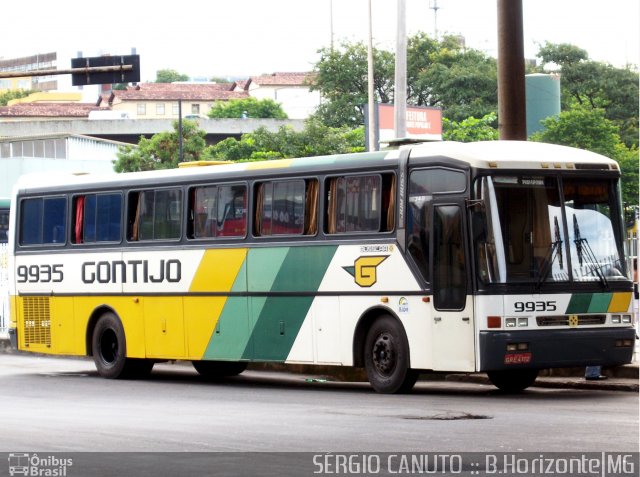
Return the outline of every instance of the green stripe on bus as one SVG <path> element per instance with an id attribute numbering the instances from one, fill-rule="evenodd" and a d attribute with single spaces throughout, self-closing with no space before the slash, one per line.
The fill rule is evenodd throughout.
<path id="1" fill-rule="evenodd" d="M 313 296 L 296 297 L 290 296 L 277 297 L 261 296 L 251 297 L 228 297 L 218 323 L 202 359 L 215 360 L 230 360 L 251 359 L 284 361 L 288 355 L 313 301 Z M 232 288 L 231 292 L 243 292 L 247 290 L 247 268 L 251 270 L 249 281 L 249 293 L 290 292 L 316 292 L 336 251 L 337 246 L 321 246 L 317 247 L 286 247 L 255 249 L 250 250 Z"/>
<path id="2" fill-rule="evenodd" d="M 314 296 L 271 296 L 262 299 L 252 298 L 251 303 L 252 316 L 255 321 L 247 348 L 243 356 L 245 359 L 285 361 L 313 302 Z M 286 257 L 279 270 L 270 292 L 316 292 L 337 249 L 337 246 L 319 246 L 317 247 L 289 247 Z M 267 256 L 273 253 L 273 249 L 255 250 Z"/>
<path id="3" fill-rule="evenodd" d="M 590 293 L 582 293 L 578 294 L 573 294 L 565 312 L 567 314 L 571 314 L 586 313 L 588 310 L 591 302 L 592 294 Z"/>
<path id="4" fill-rule="evenodd" d="M 229 297 L 225 303 L 217 324 L 206 350 L 203 359 L 214 360 L 239 360 L 242 356 L 249 338 L 249 332 L 247 298 L 243 296 L 241 297 Z M 246 292 L 246 257 L 232 286 L 231 292 Z"/>
<path id="5" fill-rule="evenodd" d="M 605 313 L 608 311 L 609 305 L 613 296 L 613 293 L 595 293 L 592 297 L 588 310 L 589 313 Z"/>

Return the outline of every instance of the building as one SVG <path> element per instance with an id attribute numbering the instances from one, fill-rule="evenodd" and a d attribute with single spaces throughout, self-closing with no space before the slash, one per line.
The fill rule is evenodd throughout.
<path id="1" fill-rule="evenodd" d="M 24 98 L 16 99 L 9 101 L 8 105 L 0 108 L 0 121 L 52 121 L 64 119 L 87 119 L 92 111 L 98 111 L 104 109 L 94 104 L 80 102 L 83 96 L 79 93 L 38 92 L 30 95 Z"/>
<path id="2" fill-rule="evenodd" d="M 271 74 L 252 77 L 245 81 L 239 81 L 235 83 L 234 91 L 246 91 L 248 95 L 257 99 L 271 99 L 281 104 L 283 109 L 290 119 L 305 119 L 315 112 L 316 108 L 321 104 L 321 96 L 319 91 L 309 91 L 313 78 L 313 74 L 306 72 L 294 72 L 284 73 L 280 72 Z"/>
<path id="3" fill-rule="evenodd" d="M 233 99 L 243 99 L 249 96 L 246 91 L 233 91 L 234 83 L 142 83 L 123 90 L 114 90 L 107 96 L 101 96 L 96 104 L 101 107 L 107 107 L 115 111 L 128 113 L 129 117 L 141 119 L 178 119 L 180 107 L 183 117 L 193 116 L 206 118 L 209 111 L 215 102 Z"/>
<path id="4" fill-rule="evenodd" d="M 14 183 L 20 175 L 31 173 L 51 173 L 66 172 L 89 173 L 113 173 L 113 163 L 117 158 L 117 153 L 120 146 L 132 146 L 128 144 L 85 136 L 64 134 L 59 135 L 0 138 L 0 197 L 10 197 Z"/>

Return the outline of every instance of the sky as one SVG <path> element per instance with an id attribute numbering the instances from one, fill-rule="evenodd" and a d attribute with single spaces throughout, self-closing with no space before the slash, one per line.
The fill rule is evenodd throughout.
<path id="1" fill-rule="evenodd" d="M 130 54 L 133 47 L 141 58 L 141 81 L 154 81 L 158 69 L 173 69 L 193 77 L 245 77 L 267 73 L 291 71 L 310 71 L 319 58 L 318 50 L 331 44 L 332 30 L 334 43 L 368 41 L 368 0 L 245 0 L 238 2 L 223 0 L 180 0 L 167 9 L 164 2 L 117 2 L 108 4 L 73 0 L 30 0 L 27 7 L 19 2 L 4 2 L 0 11 L 0 58 L 9 58 L 53 51 L 68 52 L 69 63 L 60 62 L 59 67 L 70 67 L 70 60 L 79 50 L 86 56 L 105 54 Z M 523 0 L 525 57 L 533 59 L 540 46 L 546 42 L 573 44 L 587 50 L 591 59 L 606 62 L 619 67 L 629 64 L 640 65 L 640 0 Z M 437 1 L 437 29 L 439 34 L 459 34 L 465 37 L 467 46 L 481 50 L 492 56 L 497 56 L 497 0 L 406 0 L 408 36 L 420 31 L 435 35 L 434 10 L 429 7 Z M 371 0 L 373 40 L 375 46 L 391 51 L 395 50 L 397 6 L 395 0 Z"/>

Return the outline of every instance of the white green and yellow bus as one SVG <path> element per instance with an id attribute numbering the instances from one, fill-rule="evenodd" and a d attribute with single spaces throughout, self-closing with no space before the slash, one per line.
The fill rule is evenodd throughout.
<path id="1" fill-rule="evenodd" d="M 0 244 L 6 244 L 8 240 L 9 217 L 10 203 L 10 198 L 0 198 Z"/>
<path id="2" fill-rule="evenodd" d="M 613 366 L 631 362 L 635 329 L 631 312 L 632 284 L 626 263 L 618 165 L 606 157 L 575 149 L 537 143 L 500 141 L 462 144 L 449 142 L 415 145 L 387 151 L 98 176 L 86 175 L 24 179 L 14 190 L 9 243 L 11 271 L 11 340 L 18 349 L 41 353 L 93 356 L 99 374 L 108 378 L 145 376 L 159 360 L 190 360 L 199 373 L 212 377 L 236 375 L 252 361 L 364 367 L 374 390 L 385 393 L 410 391 L 421 371 L 485 372 L 500 390 L 519 391 L 531 385 L 542 368 L 594 365 Z"/>

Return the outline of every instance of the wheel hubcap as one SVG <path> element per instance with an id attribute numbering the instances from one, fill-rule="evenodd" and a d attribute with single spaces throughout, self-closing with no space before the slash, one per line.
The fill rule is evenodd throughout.
<path id="1" fill-rule="evenodd" d="M 115 334 L 112 330 L 105 330 L 102 335 L 100 341 L 100 355 L 104 362 L 108 364 L 113 363 L 116 359 L 118 352 L 118 342 L 117 338 Z"/>
<path id="2" fill-rule="evenodd" d="M 396 365 L 396 353 L 392 337 L 388 333 L 380 334 L 374 343 L 373 350 L 373 362 L 377 371 L 382 375 L 389 376 L 393 371 Z"/>

